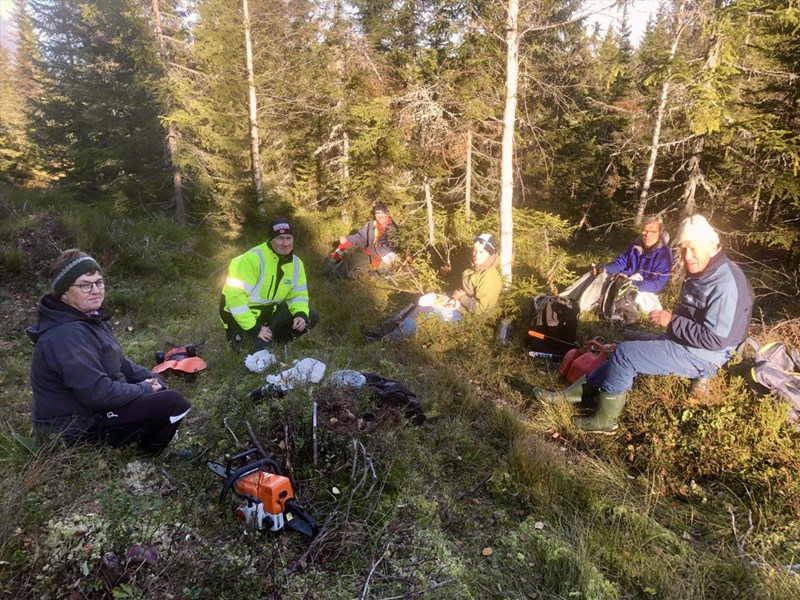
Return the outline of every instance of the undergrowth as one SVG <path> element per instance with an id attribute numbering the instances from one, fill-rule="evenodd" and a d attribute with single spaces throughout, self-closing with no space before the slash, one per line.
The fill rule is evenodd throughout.
<path id="1" fill-rule="evenodd" d="M 495 347 L 491 326 L 469 318 L 456 327 L 425 320 L 412 341 L 366 345 L 358 332 L 402 307 L 418 290 L 457 285 L 457 275 L 413 268 L 404 276 L 323 282 L 320 265 L 344 227 L 332 214 L 297 214 L 298 252 L 307 265 L 312 302 L 323 315 L 315 331 L 275 353 L 284 365 L 308 355 L 327 363 L 329 372 L 346 368 L 378 373 L 403 382 L 423 400 L 428 421 L 419 429 L 406 424 L 400 412 L 375 406 L 367 396 L 346 397 L 324 385 L 295 390 L 285 397 L 253 403 L 247 395 L 264 377 L 244 370 L 241 356 L 226 346 L 216 312 L 225 264 L 257 241 L 269 214 L 250 221 L 233 233 L 201 225 L 186 231 L 165 220 L 46 194 L 4 198 L 0 268 L 7 284 L 0 293 L 2 364 L 0 372 L 0 467 L 0 596 L 12 598 L 355 598 L 800 598 L 796 581 L 784 566 L 798 563 L 798 434 L 785 423 L 783 405 L 752 395 L 735 369 L 716 377 L 706 397 L 692 398 L 688 382 L 675 377 L 637 379 L 615 438 L 597 439 L 574 430 L 567 407 L 541 407 L 533 401 L 532 388 L 561 386 L 555 363 L 529 358 L 517 343 Z M 153 365 L 153 352 L 167 344 L 197 343 L 210 368 L 191 381 L 173 377 L 169 382 L 194 404 L 171 449 L 159 456 L 55 443 L 29 452 L 22 443 L 30 433 L 28 372 L 32 350 L 23 329 L 35 321 L 35 302 L 46 286 L 46 266 L 61 249 L 77 245 L 97 255 L 106 269 L 115 330 L 127 354 L 142 365 Z M 314 542 L 292 532 L 262 534 L 243 530 L 233 516 L 230 501 L 219 503 L 222 481 L 204 466 L 247 447 L 249 426 L 267 452 L 291 474 L 299 503 L 316 517 L 323 531 Z M 526 249 L 530 268 L 502 307 L 508 317 L 520 313 L 527 297 L 567 278 L 566 231 L 552 220 L 530 216 L 526 227 L 550 227 L 556 234 Z M 599 334 L 610 340 L 619 333 L 591 319 L 580 324 L 584 340 Z M 468 252 L 471 234 L 457 223 L 454 252 Z M 313 464 L 311 401 L 318 403 L 317 464 Z M 192 449 L 191 460 L 178 460 L 176 449 Z M 597 256 L 576 258 L 573 269 Z M 363 413 L 376 416 L 368 426 Z"/>

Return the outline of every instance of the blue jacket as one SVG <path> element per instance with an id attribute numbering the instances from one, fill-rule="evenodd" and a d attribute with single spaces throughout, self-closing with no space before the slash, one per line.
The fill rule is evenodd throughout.
<path id="1" fill-rule="evenodd" d="M 741 269 L 720 250 L 710 261 L 705 270 L 700 273 L 687 276 L 681 289 L 679 302 L 673 311 L 667 331 L 667 338 L 686 346 L 690 352 L 711 363 L 721 366 L 730 359 L 735 349 L 746 339 L 754 298 L 754 291 Z"/>
<path id="2" fill-rule="evenodd" d="M 605 267 L 606 272 L 611 275 L 621 273 L 629 276 L 638 273 L 643 277 L 642 281 L 636 282 L 636 286 L 639 291 L 657 293 L 664 287 L 669 280 L 673 258 L 672 250 L 667 242 L 669 236 L 664 232 L 656 245 L 648 251 L 644 251 L 641 237 L 623 253 Z"/>
<path id="3" fill-rule="evenodd" d="M 77 438 L 94 424 L 99 414 L 123 406 L 152 391 L 152 386 L 144 380 L 154 376 L 152 372 L 125 358 L 105 313 L 89 316 L 69 306 L 53 295 L 44 295 L 38 304 L 38 324 L 27 328 L 27 335 L 35 343 L 30 378 L 33 391 L 32 406 L 32 419 L 36 433 L 61 432 L 68 441 Z"/>

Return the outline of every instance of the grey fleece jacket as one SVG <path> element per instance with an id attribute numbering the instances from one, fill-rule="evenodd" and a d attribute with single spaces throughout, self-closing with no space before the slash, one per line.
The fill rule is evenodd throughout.
<path id="1" fill-rule="evenodd" d="M 28 336 L 35 344 L 30 378 L 33 391 L 32 408 L 32 420 L 37 434 L 60 432 L 66 439 L 74 439 L 92 427 L 100 414 L 123 406 L 152 391 L 152 386 L 144 380 L 154 376 L 152 372 L 125 358 L 121 348 L 108 323 L 108 313 L 89 316 L 69 306 L 53 295 L 44 295 L 38 304 L 38 323 L 26 329 Z"/>

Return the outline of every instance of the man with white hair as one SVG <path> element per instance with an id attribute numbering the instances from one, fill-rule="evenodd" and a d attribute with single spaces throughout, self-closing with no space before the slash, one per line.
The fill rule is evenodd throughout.
<path id="1" fill-rule="evenodd" d="M 538 397 L 544 402 L 564 401 L 578 404 L 586 394 L 597 395 L 597 408 L 591 416 L 572 418 L 576 425 L 589 432 L 611 434 L 618 428 L 617 420 L 636 375 L 677 375 L 695 379 L 710 377 L 732 357 L 735 350 L 746 338 L 754 297 L 753 290 L 741 269 L 728 258 L 720 246 L 719 235 L 702 215 L 693 215 L 682 221 L 676 242 L 686 271 L 679 302 L 673 311 L 655 310 L 648 314 L 651 323 L 667 327 L 667 331 L 654 340 L 622 342 L 617 346 L 609 361 L 562 392 L 553 393 L 539 392 Z"/>

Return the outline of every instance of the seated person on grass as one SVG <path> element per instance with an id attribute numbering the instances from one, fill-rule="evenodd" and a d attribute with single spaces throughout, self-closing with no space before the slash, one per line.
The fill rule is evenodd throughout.
<path id="1" fill-rule="evenodd" d="M 497 305 L 504 281 L 498 269 L 497 240 L 492 234 L 483 234 L 474 239 L 472 254 L 472 266 L 462 273 L 462 286 L 449 296 L 442 294 L 427 294 L 383 323 L 377 331 L 362 330 L 362 334 L 369 342 L 384 339 L 395 341 L 410 337 L 416 330 L 416 319 L 424 315 L 432 315 L 444 322 L 460 321 L 463 314 L 486 315 Z"/>
<path id="2" fill-rule="evenodd" d="M 732 358 L 734 351 L 746 339 L 754 297 L 753 290 L 741 269 L 728 258 L 720 246 L 718 234 L 703 216 L 694 215 L 684 220 L 679 230 L 677 242 L 686 272 L 678 303 L 673 312 L 658 310 L 649 313 L 650 323 L 667 327 L 666 333 L 651 341 L 627 341 L 619 344 L 608 361 L 587 376 L 580 379 L 562 392 L 535 391 L 536 398 L 545 403 L 567 402 L 578 405 L 585 397 L 597 397 L 597 406 L 593 414 L 586 417 L 573 417 L 574 423 L 581 429 L 594 433 L 611 434 L 618 428 L 617 419 L 623 408 L 627 393 L 637 375 L 678 375 L 693 379 L 708 378 Z"/>
<path id="3" fill-rule="evenodd" d="M 327 277 L 336 273 L 346 277 L 362 272 L 387 270 L 400 262 L 394 240 L 399 228 L 392 218 L 386 205 L 378 202 L 372 209 L 373 218 L 357 231 L 350 235 L 340 237 L 340 244 L 327 260 L 324 273 Z"/>
<path id="4" fill-rule="evenodd" d="M 33 391 L 31 413 L 35 437 L 41 441 L 51 433 L 60 435 L 69 445 L 79 441 L 115 447 L 136 443 L 147 452 L 158 453 L 168 446 L 190 408 L 190 404 L 179 392 L 166 389 L 166 384 L 158 375 L 126 358 L 109 322 L 110 316 L 104 305 L 106 287 L 102 269 L 92 257 L 76 248 L 61 253 L 50 269 L 50 290 L 39 300 L 37 324 L 28 328 L 27 335 L 35 343 L 30 378 Z"/>
<path id="5" fill-rule="evenodd" d="M 655 215 L 645 218 L 640 237 L 629 248 L 606 266 L 594 269 L 583 276 L 558 295 L 570 298 L 578 303 L 580 312 L 591 310 L 602 300 L 609 285 L 616 279 L 629 279 L 637 292 L 635 301 L 639 311 L 648 312 L 663 308 L 657 295 L 669 281 L 673 258 L 673 254 L 669 244 L 669 234 L 665 231 L 662 217 Z"/>
<path id="6" fill-rule="evenodd" d="M 319 322 L 319 312 L 310 306 L 310 302 L 304 263 L 293 251 L 294 233 L 287 219 L 281 217 L 271 222 L 267 235 L 268 240 L 230 261 L 219 305 L 219 314 L 229 342 L 235 347 L 244 346 L 247 351 L 270 349 L 275 342 L 289 342 L 303 335 Z"/>

